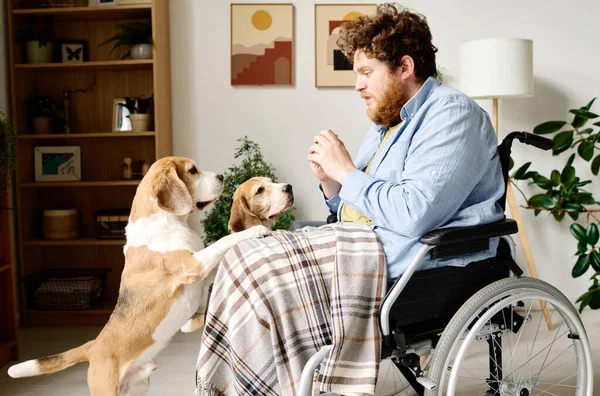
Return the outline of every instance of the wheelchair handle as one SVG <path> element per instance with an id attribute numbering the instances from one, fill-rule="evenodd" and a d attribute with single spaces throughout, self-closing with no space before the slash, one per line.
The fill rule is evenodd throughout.
<path id="1" fill-rule="evenodd" d="M 511 139 L 517 138 L 519 141 L 528 145 L 531 145 L 543 150 L 548 150 L 552 148 L 553 142 L 552 140 L 547 138 L 530 133 L 526 132 L 511 132 L 507 137 L 507 138 L 511 137 Z"/>

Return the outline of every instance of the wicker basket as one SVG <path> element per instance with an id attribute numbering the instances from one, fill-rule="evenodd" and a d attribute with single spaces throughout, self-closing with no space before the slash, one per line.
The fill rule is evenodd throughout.
<path id="1" fill-rule="evenodd" d="M 64 269 L 45 269 L 23 279 L 26 285 L 29 306 L 35 309 L 48 310 L 79 310 L 90 309 L 103 300 L 106 278 L 110 269 L 95 269 L 68 268 Z"/>
<path id="2" fill-rule="evenodd" d="M 43 219 L 43 234 L 45 239 L 55 240 L 70 239 L 75 239 L 79 237 L 80 233 L 80 224 L 79 215 L 77 209 L 66 209 L 64 210 L 44 210 Z"/>

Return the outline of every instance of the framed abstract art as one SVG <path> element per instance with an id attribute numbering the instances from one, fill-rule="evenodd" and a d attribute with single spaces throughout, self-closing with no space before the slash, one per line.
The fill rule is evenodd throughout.
<path id="1" fill-rule="evenodd" d="M 315 83 L 316 87 L 354 87 L 356 78 L 351 65 L 336 44 L 339 34 L 340 26 L 345 22 L 351 21 L 362 15 L 374 14 L 377 8 L 377 4 L 315 4 Z"/>
<path id="2" fill-rule="evenodd" d="M 231 4 L 231 86 L 245 86 L 272 85 L 289 86 L 293 85 L 293 76 L 294 6 L 290 4 L 256 3 L 251 4 Z"/>

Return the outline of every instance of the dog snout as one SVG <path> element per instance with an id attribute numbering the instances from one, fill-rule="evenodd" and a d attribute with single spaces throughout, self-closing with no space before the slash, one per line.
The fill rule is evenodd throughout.
<path id="1" fill-rule="evenodd" d="M 286 193 L 292 193 L 292 185 L 290 184 L 286 184 L 283 188 L 283 192 Z"/>
<path id="2" fill-rule="evenodd" d="M 217 174 L 216 177 L 220 182 L 223 182 L 224 180 L 224 176 L 221 174 Z"/>

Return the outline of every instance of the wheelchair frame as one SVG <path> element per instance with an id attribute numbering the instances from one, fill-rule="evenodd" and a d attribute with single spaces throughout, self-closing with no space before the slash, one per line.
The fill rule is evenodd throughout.
<path id="1" fill-rule="evenodd" d="M 434 257 L 445 257 L 483 250 L 488 247 L 490 238 L 498 237 L 507 242 L 512 260 L 506 262 L 509 272 L 509 278 L 514 277 L 525 280 L 527 278 L 520 278 L 523 272 L 515 260 L 515 243 L 510 235 L 519 232 L 515 220 L 505 218 L 500 222 L 469 227 L 450 228 L 435 230 L 423 236 L 420 240 L 422 245 L 418 253 L 401 277 L 397 279 L 386 295 L 380 309 L 379 318 L 380 328 L 384 347 L 399 349 L 399 360 L 406 357 L 406 343 L 400 346 L 390 330 L 390 315 L 394 304 L 428 253 Z M 551 140 L 525 132 L 512 132 L 503 140 L 498 149 L 505 186 L 508 182 L 508 169 L 512 140 L 517 139 L 523 143 L 547 150 L 553 145 Z M 420 396 L 427 390 L 429 394 L 434 394 L 438 384 L 423 375 L 417 356 L 416 363 L 413 356 L 410 364 L 404 365 L 404 370 L 399 363 L 394 362 L 408 382 Z M 312 395 L 313 375 L 331 347 L 325 346 L 315 353 L 305 365 L 297 389 L 297 395 L 302 396 Z M 572 336 L 577 340 L 580 336 L 585 341 L 578 348 L 583 352 L 586 363 L 585 373 L 586 381 L 585 393 L 577 393 L 587 396 L 591 396 L 593 391 L 593 373 L 590 348 L 585 330 L 580 323 L 574 323 L 578 334 Z M 552 304 L 565 310 L 575 308 L 566 306 L 564 302 L 556 298 Z M 506 190 L 498 202 L 505 210 Z M 456 378 L 451 378 L 449 385 L 452 396 Z M 490 349 L 490 358 L 497 352 L 489 341 Z M 328 223 L 337 221 L 334 213 L 327 219 Z M 483 287 L 477 294 L 501 281 L 498 281 Z M 498 387 L 500 380 L 491 386 Z M 520 294 L 514 299 L 523 298 Z M 458 353 L 464 355 L 464 349 Z M 501 356 L 494 355 L 500 361 Z M 499 378 L 503 375 L 499 370 Z M 490 372 L 493 367 L 490 362 Z"/>

